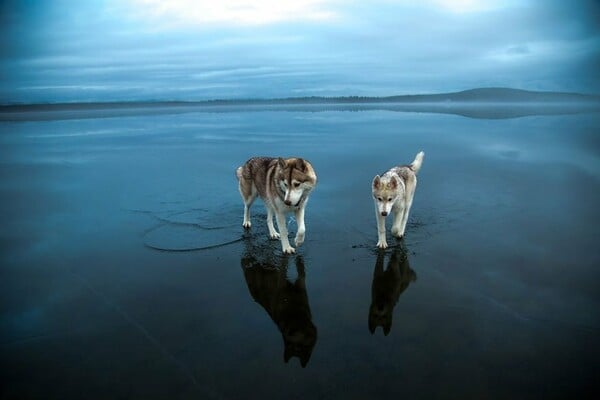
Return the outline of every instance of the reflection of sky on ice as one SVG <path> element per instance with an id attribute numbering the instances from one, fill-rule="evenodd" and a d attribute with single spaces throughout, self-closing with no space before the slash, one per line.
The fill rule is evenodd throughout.
<path id="1" fill-rule="evenodd" d="M 250 2 L 245 0 L 225 2 L 179 0 L 166 2 L 129 0 L 77 2 L 63 1 L 3 2 L 0 29 L 4 38 L 0 55 L 0 73 L 5 77 L 0 88 L 0 102 L 36 102 L 175 99 L 250 98 L 299 96 L 384 95 L 454 91 L 477 87 L 502 86 L 534 90 L 598 92 L 600 48 L 597 2 L 529 1 L 404 1 L 342 2 L 323 0 Z"/>
<path id="2" fill-rule="evenodd" d="M 592 377 L 598 354 L 598 278 L 597 223 L 599 216 L 597 113 L 500 119 L 472 119 L 455 115 L 375 111 L 189 113 L 0 123 L 0 144 L 5 151 L 0 176 L 2 232 L 0 236 L 3 358 L 10 363 L 8 386 L 14 393 L 34 393 L 44 397 L 67 398 L 106 382 L 106 397 L 123 397 L 152 385 L 153 393 L 166 398 L 187 389 L 202 398 L 206 390 L 219 394 L 215 398 L 264 397 L 285 385 L 285 390 L 327 398 L 331 386 L 343 397 L 438 397 L 439 391 L 457 398 L 480 398 L 482 393 L 507 393 L 538 398 L 540 386 L 566 398 Z M 295 257 L 281 257 L 281 245 L 267 237 L 266 213 L 260 199 L 252 207 L 252 230 L 246 234 L 241 226 L 243 209 L 234 172 L 251 155 L 301 155 L 312 162 L 319 180 L 306 209 L 306 240 Z M 373 176 L 396 164 L 411 161 L 418 150 L 426 151 L 404 244 L 391 240 L 383 265 L 393 267 L 390 256 L 396 251 L 409 262 L 396 286 L 374 281 L 376 231 L 370 184 Z M 251 268 L 283 268 L 289 261 L 288 281 L 293 282 L 300 256 L 304 270 L 300 306 L 308 306 L 319 335 L 303 375 L 297 360 L 282 361 L 285 317 L 267 315 L 276 308 L 263 307 L 276 284 Z M 369 333 L 369 306 L 375 299 L 394 313 L 390 334 Z M 291 239 L 297 224 L 289 219 Z M 265 369 L 277 379 L 263 379 Z"/>

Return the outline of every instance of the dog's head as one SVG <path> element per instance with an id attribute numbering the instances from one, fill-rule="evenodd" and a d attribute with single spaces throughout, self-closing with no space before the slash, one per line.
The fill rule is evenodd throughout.
<path id="1" fill-rule="evenodd" d="M 287 158 L 289 159 L 277 158 L 278 166 L 276 176 L 277 184 L 284 194 L 284 203 L 288 206 L 298 206 L 300 203 L 316 185 L 316 175 L 310 163 L 302 158 Z"/>
<path id="2" fill-rule="evenodd" d="M 387 336 L 391 330 L 393 313 L 394 304 L 390 304 L 389 302 L 385 302 L 385 299 L 378 299 L 378 301 L 373 301 L 370 307 L 368 320 L 369 330 L 373 335 L 377 327 L 381 326 L 383 330 L 384 336 Z"/>
<path id="3" fill-rule="evenodd" d="M 284 341 L 284 362 L 286 363 L 293 357 L 297 357 L 300 361 L 301 366 L 304 368 L 310 359 L 312 352 L 317 340 L 317 329 L 310 319 L 310 315 L 302 316 L 300 312 L 293 315 L 297 320 L 283 321 L 279 322 L 282 334 Z M 286 322 L 290 325 L 281 326 Z"/>
<path id="4" fill-rule="evenodd" d="M 386 217 L 390 212 L 393 204 L 401 193 L 400 183 L 397 177 L 393 176 L 388 180 L 384 180 L 378 175 L 373 179 L 372 186 L 372 192 L 377 208 L 378 213 Z"/>

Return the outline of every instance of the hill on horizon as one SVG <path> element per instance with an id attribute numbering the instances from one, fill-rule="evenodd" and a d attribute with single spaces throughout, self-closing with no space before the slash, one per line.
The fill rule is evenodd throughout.
<path id="1" fill-rule="evenodd" d="M 456 92 L 422 95 L 412 95 L 390 96 L 389 99 L 396 101 L 414 101 L 418 102 L 427 101 L 434 101 L 432 102 L 445 101 L 478 102 L 577 102 L 600 101 L 600 95 L 593 95 L 569 92 L 536 91 L 499 87 L 491 87 L 487 88 L 477 88 Z"/>

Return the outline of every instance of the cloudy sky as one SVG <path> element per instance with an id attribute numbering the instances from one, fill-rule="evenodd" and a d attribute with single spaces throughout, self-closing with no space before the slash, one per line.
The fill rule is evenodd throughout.
<path id="1" fill-rule="evenodd" d="M 478 87 L 500 86 L 536 90 L 600 93 L 600 2 L 596 0 L 377 0 L 373 1 L 317 0 L 85 0 L 15 0 L 0 2 L 0 103 L 133 100 L 193 100 L 221 98 L 369 95 L 377 96 L 455 91 Z"/>

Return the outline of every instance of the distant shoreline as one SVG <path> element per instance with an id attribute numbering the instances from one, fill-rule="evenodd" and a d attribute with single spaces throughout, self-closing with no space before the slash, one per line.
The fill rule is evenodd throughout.
<path id="1" fill-rule="evenodd" d="M 16 104 L 0 106 L 0 122 L 10 122 L 123 117 L 166 114 L 195 113 L 268 112 L 266 111 L 291 112 L 360 111 L 383 111 L 446 114 L 451 114 L 480 119 L 496 119 L 515 118 L 532 115 L 554 115 L 600 112 L 600 96 L 586 95 L 574 93 L 542 92 L 534 92 L 511 89 L 493 88 L 491 89 L 475 89 L 461 92 L 427 95 L 410 95 L 379 97 L 362 97 L 358 96 L 336 97 L 305 97 L 270 99 L 231 99 L 196 101 L 139 101 L 33 104 Z"/>
<path id="2" fill-rule="evenodd" d="M 209 106 L 281 105 L 381 104 L 386 103 L 391 104 L 446 105 L 444 106 L 475 104 L 484 104 L 492 106 L 496 104 L 506 105 L 557 104 L 590 103 L 600 103 L 600 95 L 592 95 L 563 92 L 544 92 L 505 88 L 479 88 L 456 92 L 433 94 L 422 94 L 387 96 L 382 97 L 374 96 L 341 96 L 329 97 L 319 96 L 279 98 L 221 99 L 191 101 L 173 100 L 153 100 L 119 101 L 79 102 L 8 104 L 0 105 L 0 113 L 23 112 L 38 112 L 49 111 L 110 109 L 127 108 Z"/>

